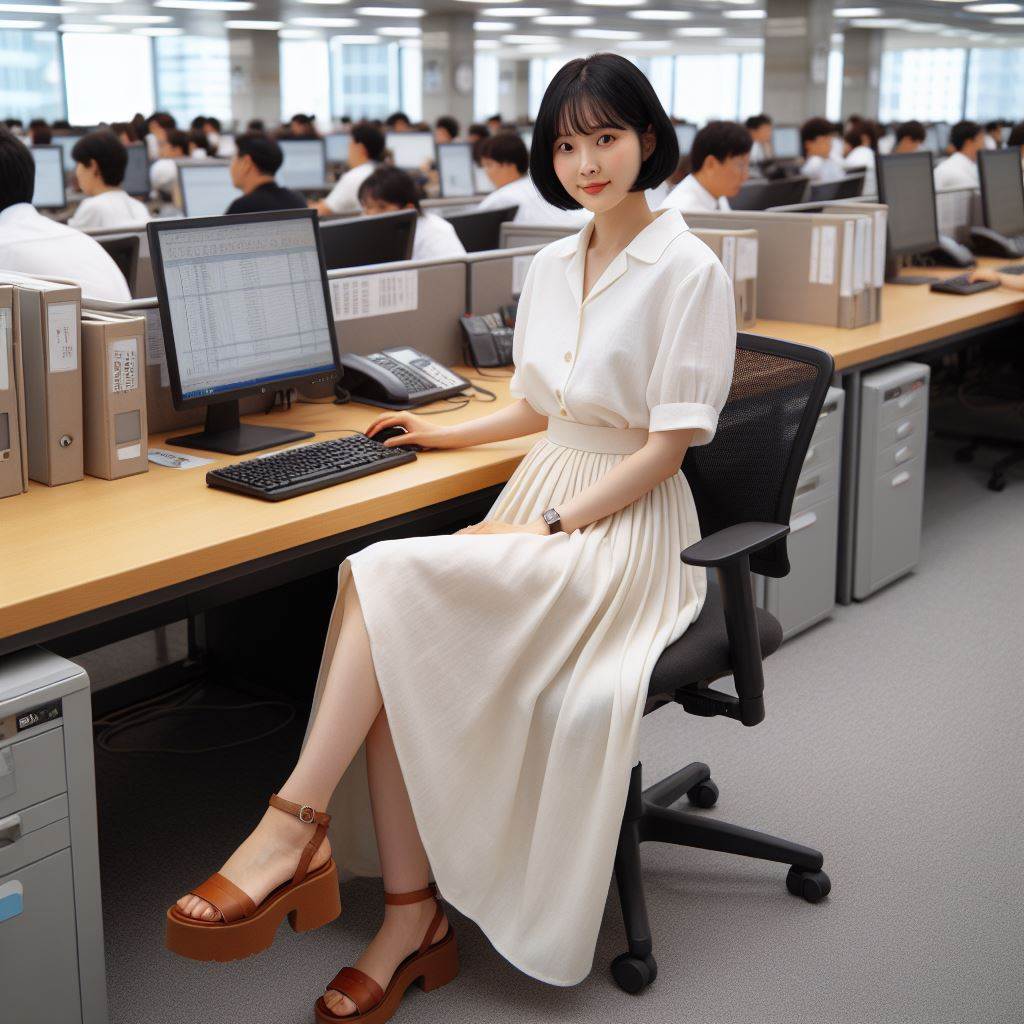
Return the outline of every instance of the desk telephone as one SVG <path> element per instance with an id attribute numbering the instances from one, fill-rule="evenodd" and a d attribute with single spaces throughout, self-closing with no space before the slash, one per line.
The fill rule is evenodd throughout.
<path id="1" fill-rule="evenodd" d="M 335 390 L 339 398 L 391 409 L 408 409 L 458 394 L 470 386 L 470 382 L 414 348 L 401 345 L 364 356 L 352 353 L 343 353 L 340 360 L 345 374 Z"/>
<path id="2" fill-rule="evenodd" d="M 464 346 L 467 362 L 477 368 L 507 366 L 512 364 L 512 342 L 518 302 L 499 308 L 498 312 L 481 315 L 467 315 L 460 318 L 464 334 Z"/>

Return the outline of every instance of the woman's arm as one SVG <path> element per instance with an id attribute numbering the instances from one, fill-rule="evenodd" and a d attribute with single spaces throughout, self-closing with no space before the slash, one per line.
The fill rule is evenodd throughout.
<path id="1" fill-rule="evenodd" d="M 1002 273 L 992 268 L 974 268 L 970 273 L 969 278 L 971 282 L 982 280 L 988 280 L 1017 291 L 1024 291 L 1024 275 L 1014 275 Z"/>
<path id="2" fill-rule="evenodd" d="M 448 425 L 444 429 L 444 448 L 460 448 L 526 436 L 547 429 L 548 417 L 537 412 L 523 397 L 504 408 L 488 415 L 459 424 Z"/>

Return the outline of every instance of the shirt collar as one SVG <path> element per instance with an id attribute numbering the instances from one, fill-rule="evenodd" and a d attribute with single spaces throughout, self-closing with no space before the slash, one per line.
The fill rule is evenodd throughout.
<path id="1" fill-rule="evenodd" d="M 624 249 L 623 253 L 650 264 L 657 262 L 671 241 L 680 234 L 689 229 L 679 208 L 666 208 L 658 217 L 639 232 Z M 566 244 L 559 254 L 564 260 L 584 259 L 595 222 L 592 217 L 576 236 L 576 246 Z"/>
<path id="2" fill-rule="evenodd" d="M 31 204 L 26 202 L 12 204 L 0 212 L 0 217 L 7 221 L 13 221 L 24 220 L 35 217 L 40 215 Z"/>

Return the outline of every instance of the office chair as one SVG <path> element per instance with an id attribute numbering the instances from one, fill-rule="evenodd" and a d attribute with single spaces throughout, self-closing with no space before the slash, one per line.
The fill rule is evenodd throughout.
<path id="1" fill-rule="evenodd" d="M 137 283 L 140 243 L 140 235 L 136 234 L 112 235 L 95 239 L 112 258 L 124 276 L 130 292 L 133 298 L 137 297 L 136 289 Z"/>
<path id="2" fill-rule="evenodd" d="M 709 579 L 706 599 L 698 619 L 660 656 L 651 677 L 644 714 L 672 702 L 701 717 L 722 715 L 752 727 L 764 719 L 762 660 L 780 647 L 783 632 L 776 618 L 754 605 L 751 571 L 778 578 L 789 574 L 786 535 L 799 474 L 835 367 L 831 355 L 817 349 L 749 334 L 739 334 L 732 387 L 712 443 L 688 449 L 682 468 L 694 497 L 703 538 L 680 553 L 686 564 L 717 569 L 718 587 Z M 614 867 L 629 949 L 610 964 L 614 979 L 621 989 L 637 994 L 655 979 L 657 971 L 642 884 L 639 843 L 650 840 L 791 864 L 786 883 L 790 892 L 814 903 L 828 894 L 832 883 L 822 869 L 823 855 L 815 849 L 669 806 L 683 795 L 698 808 L 712 808 L 720 794 L 707 765 L 696 761 L 643 791 L 640 761 L 632 770 Z M 733 675 L 737 697 L 709 687 L 714 680 Z"/>

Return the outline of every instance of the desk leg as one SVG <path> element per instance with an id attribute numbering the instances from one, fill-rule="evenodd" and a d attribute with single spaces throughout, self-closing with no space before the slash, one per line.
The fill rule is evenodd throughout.
<path id="1" fill-rule="evenodd" d="M 841 462 L 839 518 L 839 542 L 837 556 L 837 604 L 846 605 L 852 604 L 857 492 L 857 478 L 859 461 L 860 401 L 861 374 L 858 370 L 845 374 L 840 380 L 845 393 L 843 435 Z"/>

